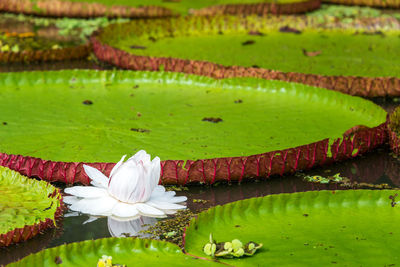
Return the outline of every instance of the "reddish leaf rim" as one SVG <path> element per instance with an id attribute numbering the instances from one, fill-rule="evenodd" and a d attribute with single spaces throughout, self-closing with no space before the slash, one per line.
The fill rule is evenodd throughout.
<path id="1" fill-rule="evenodd" d="M 22 228 L 16 228 L 6 233 L 0 235 L 0 248 L 11 245 L 16 243 L 23 242 L 34 237 L 45 230 L 56 226 L 56 221 L 61 218 L 65 207 L 61 193 L 59 189 L 55 189 L 52 195 L 57 197 L 60 202 L 60 206 L 57 208 L 53 219 L 47 217 L 44 221 L 31 225 L 26 225 Z"/>
<path id="2" fill-rule="evenodd" d="M 299 170 L 309 169 L 316 166 L 346 159 L 368 151 L 384 143 L 387 139 L 386 121 L 377 127 L 352 131 L 354 127 L 348 131 L 342 137 L 335 140 L 325 139 L 309 144 L 277 151 L 273 151 L 260 154 L 241 157 L 232 157 L 194 160 L 166 160 L 161 162 L 161 173 L 160 184 L 169 185 L 185 185 L 189 183 L 212 184 L 218 181 L 233 182 L 239 182 L 249 179 L 268 178 L 273 175 L 281 175 Z M 91 181 L 84 171 L 83 163 L 101 170 L 107 177 L 116 163 L 59 162 L 26 156 L 0 153 L 0 165 L 7 167 L 29 177 L 35 177 L 52 182 L 62 182 L 68 184 L 80 183 L 88 185 Z"/>
<path id="3" fill-rule="evenodd" d="M 280 80 L 290 82 L 296 82 L 337 91 L 351 95 L 366 97 L 391 96 L 400 96 L 400 78 L 394 77 L 377 77 L 345 76 L 335 76 L 287 72 L 261 68 L 234 66 L 226 66 L 206 61 L 181 59 L 177 58 L 157 57 L 135 55 L 103 43 L 100 39 L 102 38 L 102 31 L 91 36 L 91 40 L 94 54 L 100 60 L 114 65 L 124 69 L 137 70 L 157 71 L 162 70 L 172 72 L 180 72 L 211 77 L 217 79 L 236 77 L 252 77 L 261 78 L 269 80 Z M 354 27 L 355 31 L 357 23 L 363 25 L 371 31 L 380 29 L 380 22 L 392 24 L 392 21 L 378 20 L 373 19 L 371 20 L 361 20 L 351 26 L 339 23 L 333 27 L 338 29 L 342 29 Z M 296 21 L 301 29 L 311 27 L 317 22 L 312 20 L 308 22 L 307 18 L 301 18 Z M 253 30 L 253 23 L 247 23 L 246 19 L 238 20 L 239 25 L 250 31 Z M 281 25 L 279 18 L 276 20 L 271 20 L 271 24 Z M 209 22 L 213 19 L 204 17 L 203 20 Z M 140 22 L 144 25 L 148 22 Z M 264 23 L 269 23 L 266 19 Z M 166 18 L 165 23 L 169 22 Z"/>
<path id="4" fill-rule="evenodd" d="M 28 14 L 44 16 L 61 17 L 99 17 L 106 16 L 111 18 L 116 17 L 139 18 L 144 18 L 159 17 L 172 16 L 173 14 L 171 10 L 162 7 L 152 6 L 136 7 L 118 6 L 116 5 L 109 7 L 105 5 L 97 3 L 73 2 L 57 0 L 38 0 L 36 3 L 30 0 L 0 0 L 0 10 L 7 12 Z"/>
<path id="5" fill-rule="evenodd" d="M 25 62 L 36 61 L 40 62 L 53 61 L 58 61 L 74 59 L 79 59 L 84 58 L 88 56 L 91 49 L 90 44 L 83 44 L 85 45 L 80 45 L 73 47 L 68 47 L 60 49 L 28 51 L 27 50 L 19 52 L 0 52 L 0 62 L 6 63 L 19 62 Z"/>
<path id="6" fill-rule="evenodd" d="M 400 1 L 396 0 L 384 0 L 386 1 L 378 0 L 323 0 L 323 2 L 334 4 L 353 5 L 367 6 L 374 7 L 396 8 L 400 8 Z"/>
<path id="7" fill-rule="evenodd" d="M 40 0 L 35 3 L 30 0 L 2 0 L 0 4 L 0 10 L 8 12 L 59 17 L 99 17 L 103 16 L 112 17 L 143 18 L 168 17 L 178 15 L 172 10 L 158 6 L 153 6 L 133 7 L 118 5 L 114 5 L 110 7 L 99 3 L 74 2 L 57 0 Z M 319 8 L 321 4 L 321 0 L 308 0 L 301 2 L 280 4 L 272 3 L 240 4 L 231 4 L 212 6 L 194 11 L 194 15 L 204 15 L 227 14 L 244 15 L 255 14 L 259 15 L 274 14 L 286 14 L 303 13 L 314 10 Z"/>
<path id="8" fill-rule="evenodd" d="M 399 112 L 400 108 L 400 107 L 398 107 L 389 115 L 388 116 L 388 121 L 387 125 L 389 138 L 389 144 L 393 152 L 398 155 L 400 154 L 400 137 L 399 137 L 397 132 L 390 126 L 393 124 L 399 124 L 400 122 L 396 121 L 394 121 L 392 117 L 394 113 Z"/>

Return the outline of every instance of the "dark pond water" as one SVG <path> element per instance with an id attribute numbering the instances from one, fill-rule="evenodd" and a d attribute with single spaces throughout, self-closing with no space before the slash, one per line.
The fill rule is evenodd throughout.
<path id="1" fill-rule="evenodd" d="M 31 253 L 37 252 L 45 248 L 73 242 L 112 236 L 118 236 L 125 232 L 133 235 L 145 225 L 153 224 L 158 220 L 145 218 L 135 222 L 118 222 L 105 218 L 101 218 L 87 223 L 89 217 L 85 215 L 74 216 L 70 212 L 58 225 L 57 229 L 49 230 L 27 242 L 0 249 L 0 265 L 12 262 Z M 177 192 L 177 195 L 184 195 L 188 197 L 187 205 L 193 212 L 206 208 L 248 198 L 264 196 L 272 194 L 300 192 L 315 190 L 340 189 L 348 189 L 337 184 L 317 184 L 304 181 L 300 176 L 287 175 L 282 177 L 272 177 L 268 180 L 243 182 L 239 184 L 221 184 L 210 186 L 189 186 L 187 190 Z M 370 184 L 387 184 L 392 187 L 400 187 L 400 161 L 390 155 L 389 146 L 385 145 L 371 152 L 354 159 L 314 169 L 303 173 L 307 175 L 318 175 L 327 176 L 339 173 L 344 177 L 348 177 L 351 182 L 362 182 Z M 71 61 L 73 62 L 35 64 L 35 65 L 16 64 L 0 66 L 0 71 L 50 70 L 79 68 L 100 69 L 110 69 L 110 66 L 100 66 L 95 63 L 87 61 Z M 372 100 L 389 111 L 398 105 L 395 99 L 380 98 Z M 198 199 L 207 200 L 199 203 Z"/>

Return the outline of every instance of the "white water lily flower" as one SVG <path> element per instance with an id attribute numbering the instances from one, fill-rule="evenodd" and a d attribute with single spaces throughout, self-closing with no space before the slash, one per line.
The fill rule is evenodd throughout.
<path id="1" fill-rule="evenodd" d="M 97 169 L 86 165 L 83 166 L 86 173 L 89 177 L 93 186 L 76 186 L 64 189 L 65 193 L 72 195 L 64 197 L 64 202 L 71 205 L 69 208 L 73 211 L 77 211 L 96 216 L 113 216 L 117 218 L 131 218 L 137 216 L 163 217 L 180 209 L 185 209 L 186 205 L 176 204 L 188 200 L 185 196 L 176 197 L 174 191 L 165 191 L 164 187 L 158 184 L 160 177 L 161 170 L 160 159 L 156 156 L 151 162 L 151 157 L 143 149 L 124 162 L 125 156 L 115 165 L 110 174 L 110 178 L 107 177 Z"/>

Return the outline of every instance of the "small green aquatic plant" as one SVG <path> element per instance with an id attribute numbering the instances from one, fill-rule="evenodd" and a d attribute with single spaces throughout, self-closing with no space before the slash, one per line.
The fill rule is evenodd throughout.
<path id="1" fill-rule="evenodd" d="M 303 179 L 308 182 L 313 182 L 317 183 L 326 184 L 333 182 L 335 183 L 339 183 L 343 182 L 344 179 L 345 178 L 340 176 L 340 173 L 336 173 L 335 175 L 326 177 L 318 175 L 312 175 L 314 176 L 306 175 L 303 178 Z"/>
<path id="2" fill-rule="evenodd" d="M 126 265 L 117 264 L 113 264 L 112 261 L 112 256 L 103 255 L 99 260 L 97 264 L 97 267 L 126 267 Z"/>
<path id="3" fill-rule="evenodd" d="M 239 239 L 234 239 L 230 242 L 221 242 L 217 243 L 213 238 L 210 232 L 209 241 L 203 248 L 203 252 L 208 256 L 216 257 L 233 258 L 237 258 L 245 256 L 253 256 L 257 250 L 263 246 L 262 242 L 260 244 L 250 241 L 244 245 Z"/>

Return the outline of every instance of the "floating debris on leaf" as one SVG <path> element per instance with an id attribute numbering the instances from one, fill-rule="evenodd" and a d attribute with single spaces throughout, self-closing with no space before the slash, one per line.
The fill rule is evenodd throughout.
<path id="1" fill-rule="evenodd" d="M 297 29 L 289 27 L 290 26 L 283 26 L 285 27 L 281 27 L 279 30 L 280 32 L 287 33 L 301 34 L 301 31 Z"/>
<path id="2" fill-rule="evenodd" d="M 141 133 L 149 133 L 150 131 L 151 130 L 140 128 L 132 128 L 129 130 Z"/>
<path id="3" fill-rule="evenodd" d="M 129 47 L 132 49 L 146 49 L 146 47 L 145 46 L 133 45 Z"/>
<path id="4" fill-rule="evenodd" d="M 243 46 L 254 44 L 256 42 L 253 40 L 248 40 L 242 43 Z"/>
<path id="5" fill-rule="evenodd" d="M 259 36 L 264 36 L 264 33 L 257 31 L 251 31 L 247 33 L 250 35 Z"/>
<path id="6" fill-rule="evenodd" d="M 207 255 L 213 257 L 236 258 L 247 256 L 253 256 L 257 250 L 263 246 L 261 243 L 259 244 L 252 241 L 249 242 L 244 245 L 240 240 L 234 239 L 230 242 L 223 242 L 217 243 L 213 238 L 211 232 L 210 234 L 208 243 L 203 246 L 203 252 Z"/>
<path id="7" fill-rule="evenodd" d="M 391 201 L 391 206 L 394 207 L 395 207 L 397 203 L 396 200 L 397 195 L 398 196 L 397 192 L 395 195 L 390 195 L 389 198 Z"/>
<path id="8" fill-rule="evenodd" d="M 304 49 L 302 49 L 304 55 L 310 57 L 314 57 L 319 55 L 323 52 L 321 51 L 308 51 Z"/>
<path id="9" fill-rule="evenodd" d="M 206 117 L 202 119 L 202 121 L 206 121 L 214 123 L 218 123 L 224 121 L 220 118 Z"/>
<path id="10" fill-rule="evenodd" d="M 82 103 L 85 105 L 91 105 L 94 103 L 90 100 L 84 100 Z"/>

